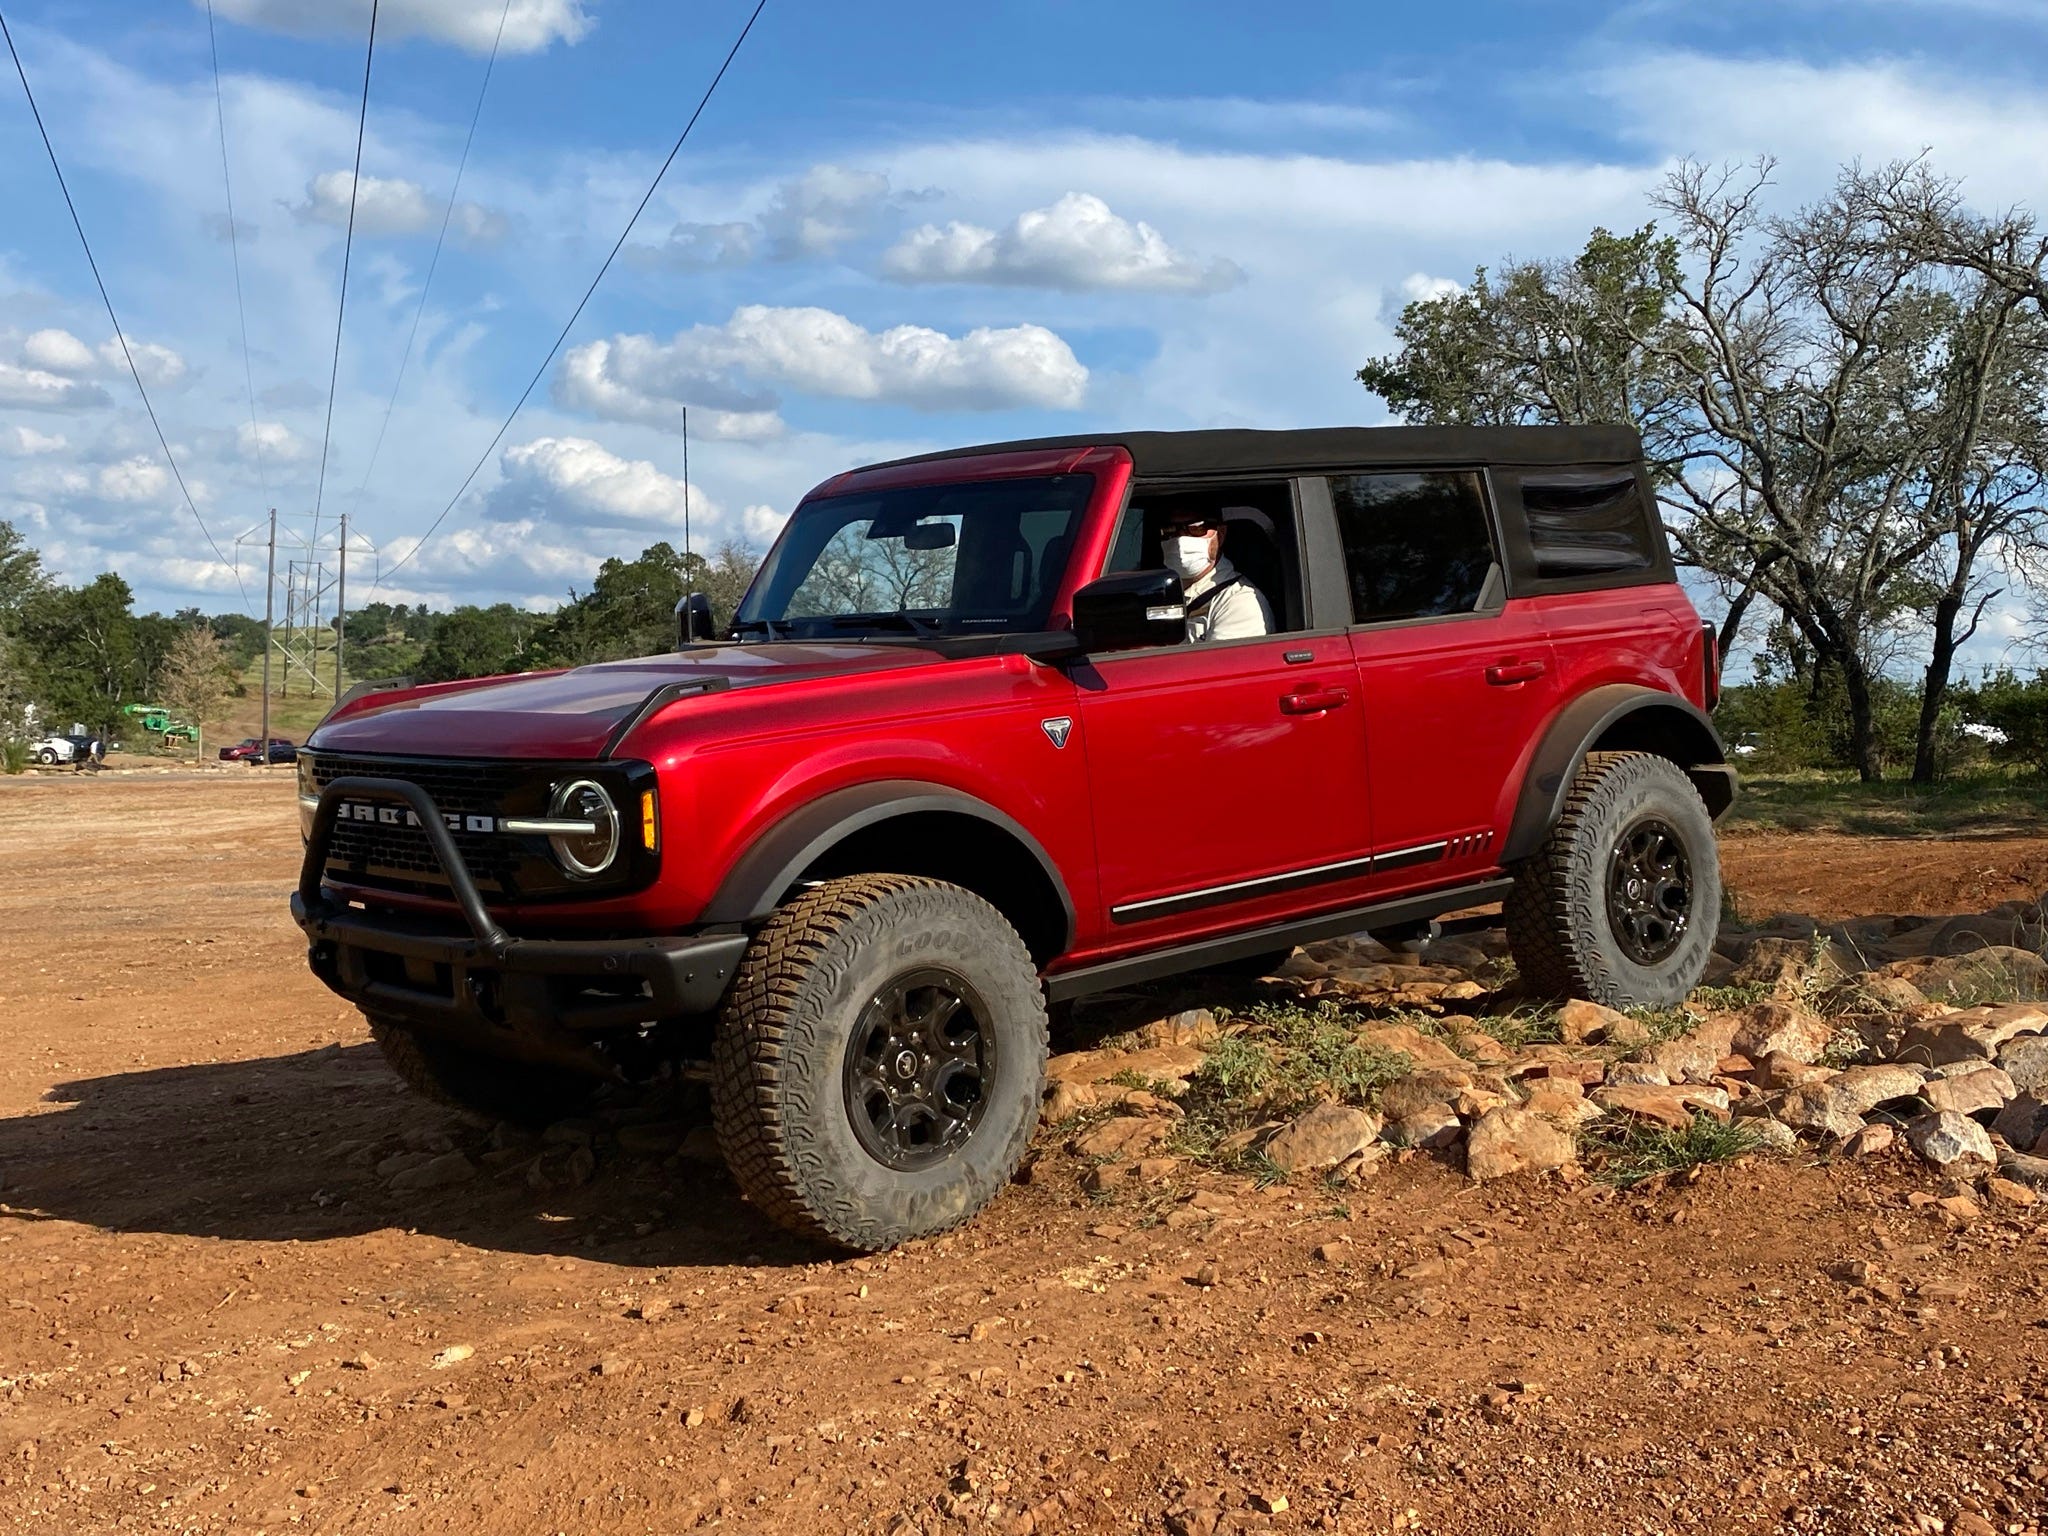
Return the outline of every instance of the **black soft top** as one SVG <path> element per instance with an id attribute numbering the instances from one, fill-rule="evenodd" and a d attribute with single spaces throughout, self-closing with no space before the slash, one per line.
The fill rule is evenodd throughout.
<path id="1" fill-rule="evenodd" d="M 1288 472 L 1382 465 L 1428 466 L 1633 464 L 1642 456 L 1639 434 L 1628 426 L 1382 426 L 1273 430 L 1236 429 L 1115 432 L 1041 438 L 964 447 L 865 466 L 875 468 L 1014 451 L 1121 446 L 1131 454 L 1137 474 L 1154 478 L 1226 473 Z"/>

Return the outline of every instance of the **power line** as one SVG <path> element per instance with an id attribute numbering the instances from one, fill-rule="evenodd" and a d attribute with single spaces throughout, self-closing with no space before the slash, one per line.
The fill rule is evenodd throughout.
<path id="1" fill-rule="evenodd" d="M 457 505 L 500 442 L 544 374 L 621 249 L 696 124 L 763 11 L 768 0 L 758 0 L 751 13 L 608 255 L 509 413 L 455 493 L 418 542 L 385 574 L 395 576 L 418 552 Z"/>
<path id="2" fill-rule="evenodd" d="M 236 303 L 240 328 L 252 438 L 251 442 L 265 503 L 270 499 L 255 406 L 253 379 L 238 251 L 238 239 L 232 194 L 224 110 L 212 0 L 207 0 L 206 8 L 221 150 L 221 155 L 233 268 Z"/>
<path id="3" fill-rule="evenodd" d="M 509 14 L 512 0 L 505 0 L 493 45 L 486 67 L 448 201 L 403 353 L 399 370 L 353 506 L 359 511 L 381 450 L 416 340 L 454 209 Z"/>
<path id="4" fill-rule="evenodd" d="M 338 370 L 355 215 L 361 175 L 361 165 L 379 0 L 372 0 L 355 157 L 350 188 L 350 198 L 330 381 L 314 513 L 314 528 L 317 536 L 330 443 L 334 403 L 338 379 Z"/>
<path id="5" fill-rule="evenodd" d="M 144 404 L 165 457 L 192 516 L 217 560 L 232 569 L 246 610 L 254 612 L 237 567 L 227 561 L 200 514 L 181 473 L 145 387 L 92 252 L 49 135 L 3 13 L 0 13 L 0 38 L 4 38 L 67 207 L 124 358 Z"/>

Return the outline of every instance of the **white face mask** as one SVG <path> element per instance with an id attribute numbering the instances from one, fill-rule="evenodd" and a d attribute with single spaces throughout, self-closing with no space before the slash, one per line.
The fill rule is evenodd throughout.
<path id="1" fill-rule="evenodd" d="M 1213 563 L 1209 551 L 1209 538 L 1205 536 L 1183 536 L 1162 540 L 1162 553 L 1165 564 L 1184 581 L 1192 581 L 1208 570 Z"/>

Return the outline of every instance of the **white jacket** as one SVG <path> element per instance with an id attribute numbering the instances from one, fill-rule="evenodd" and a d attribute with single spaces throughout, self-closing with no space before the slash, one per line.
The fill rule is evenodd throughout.
<path id="1" fill-rule="evenodd" d="M 1186 588 L 1185 594 L 1190 610 L 1187 620 L 1188 641 L 1225 640 L 1265 636 L 1273 631 L 1273 614 L 1264 596 L 1248 582 L 1240 579 L 1225 587 L 1199 612 L 1195 612 L 1198 598 L 1237 575 L 1229 559 L 1221 557 L 1210 571 Z"/>

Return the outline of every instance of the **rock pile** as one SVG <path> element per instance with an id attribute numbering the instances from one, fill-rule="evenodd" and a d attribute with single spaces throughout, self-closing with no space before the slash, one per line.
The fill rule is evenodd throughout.
<path id="1" fill-rule="evenodd" d="M 1879 918 L 1825 928 L 1797 916 L 1720 937 L 1707 983 L 1681 1010 L 1635 1015 L 1576 1001 L 1552 1010 L 1513 996 L 1499 933 L 1436 942 L 1402 955 L 1361 937 L 1299 950 L 1267 980 L 1306 1009 L 1324 1008 L 1360 1046 L 1405 1057 L 1407 1074 L 1364 1095 L 1332 1091 L 1328 1102 L 1230 1136 L 1223 1151 L 1260 1150 L 1279 1171 L 1362 1176 L 1393 1148 L 1421 1148 L 1458 1157 L 1473 1180 L 1555 1170 L 1575 1175 L 1588 1130 L 1692 1132 L 1704 1120 L 1740 1129 L 1738 1145 L 1788 1153 L 1804 1144 L 1837 1156 L 1869 1156 L 1901 1143 L 1929 1164 L 1969 1180 L 2000 1173 L 2007 1188 L 2048 1189 L 2048 1000 L 2047 936 L 2039 909 L 2014 905 L 1970 918 Z M 1261 1026 L 1202 1009 L 1158 1020 L 1106 1047 L 1054 1057 L 1049 1070 L 1047 1120 L 1099 1119 L 1076 1149 L 1101 1161 L 1090 1176 L 1094 1188 L 1172 1174 L 1178 1101 L 1222 1039 L 1260 1040 Z"/>

